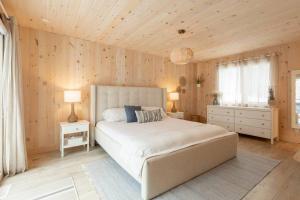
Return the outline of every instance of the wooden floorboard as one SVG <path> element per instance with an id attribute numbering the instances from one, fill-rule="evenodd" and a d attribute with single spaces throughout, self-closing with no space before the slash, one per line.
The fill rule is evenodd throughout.
<path id="1" fill-rule="evenodd" d="M 30 190 L 30 189 L 41 185 L 50 183 L 66 177 L 73 177 L 74 182 L 81 200 L 86 200 L 98 199 L 96 192 L 82 168 L 82 164 L 99 159 L 107 154 L 101 148 L 96 147 L 89 152 L 80 151 L 83 149 L 72 149 L 68 150 L 64 158 L 60 158 L 60 152 L 54 152 L 29 156 L 28 160 L 29 164 L 29 169 L 27 172 L 5 179 L 2 183 L 2 185 L 12 184 L 11 190 L 9 196 L 13 194 L 20 194 L 20 199 L 22 196 L 22 192 Z M 294 144 L 281 142 L 271 145 L 268 141 L 251 137 L 241 136 L 239 142 L 239 149 L 249 151 L 264 156 L 275 159 L 279 159 L 283 161 L 268 175 L 251 191 L 247 195 L 244 199 L 249 200 L 295 200 L 300 198 L 300 162 L 295 161 L 293 157 L 300 149 L 300 144 Z"/>

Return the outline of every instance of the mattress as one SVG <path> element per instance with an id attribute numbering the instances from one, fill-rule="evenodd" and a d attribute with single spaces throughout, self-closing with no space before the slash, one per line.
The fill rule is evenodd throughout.
<path id="1" fill-rule="evenodd" d="M 105 138 L 105 145 L 104 149 L 113 152 L 111 156 L 121 164 L 121 166 L 127 170 L 133 177 L 139 181 L 141 174 L 144 161 L 149 158 L 155 156 L 165 154 L 194 145 L 230 135 L 236 133 L 231 133 L 222 127 L 183 120 L 168 117 L 161 121 L 145 123 L 108 122 L 104 121 L 98 122 L 96 128 L 102 131 L 96 132 L 96 138 Z M 97 140 L 100 146 L 102 142 Z M 105 134 L 99 136 L 98 134 Z"/>

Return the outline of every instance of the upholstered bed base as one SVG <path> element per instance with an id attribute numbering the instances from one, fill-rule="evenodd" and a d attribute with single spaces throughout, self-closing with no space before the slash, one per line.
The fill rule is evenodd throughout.
<path id="1" fill-rule="evenodd" d="M 143 167 L 141 180 L 139 179 L 130 172 L 122 162 L 122 159 L 118 156 L 120 155 L 116 144 L 104 133 L 100 129 L 96 128 L 95 138 L 98 144 L 124 169 L 141 184 L 141 197 L 146 200 L 151 199 L 195 177 L 203 173 L 236 156 L 238 137 L 236 133 L 232 133 L 232 134 L 195 145 L 170 153 L 152 157 L 146 160 Z"/>
<path id="2" fill-rule="evenodd" d="M 171 189 L 211 169 L 236 156 L 237 148 L 238 135 L 234 133 L 233 134 L 217 139 L 202 143 L 183 149 L 167 154 L 165 154 L 148 159 L 144 165 L 142 173 L 141 191 L 143 199 L 150 199 Z"/>

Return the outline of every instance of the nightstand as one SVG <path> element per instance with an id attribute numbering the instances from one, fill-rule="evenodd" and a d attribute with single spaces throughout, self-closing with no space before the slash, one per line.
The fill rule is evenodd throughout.
<path id="1" fill-rule="evenodd" d="M 64 149 L 73 147 L 78 146 L 86 145 L 87 149 L 88 152 L 89 150 L 89 122 L 85 120 L 83 120 L 76 122 L 72 123 L 66 122 L 61 122 L 60 125 L 60 147 L 61 157 L 64 157 Z"/>
<path id="2" fill-rule="evenodd" d="M 180 119 L 184 119 L 184 112 L 174 112 L 176 113 L 171 112 L 167 112 L 167 115 L 170 117 Z"/>

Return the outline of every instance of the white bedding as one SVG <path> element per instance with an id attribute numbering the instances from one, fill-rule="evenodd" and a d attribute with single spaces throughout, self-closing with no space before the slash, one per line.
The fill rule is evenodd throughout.
<path id="1" fill-rule="evenodd" d="M 213 125 L 204 124 L 171 118 L 167 117 L 162 121 L 146 123 L 111 122 L 101 121 L 97 123 L 97 127 L 101 130 L 114 141 L 120 144 L 120 156 L 132 173 L 138 178 L 141 174 L 143 164 L 146 159 L 154 156 L 178 150 L 186 147 L 204 142 L 231 134 L 225 129 L 221 127 Z"/>

